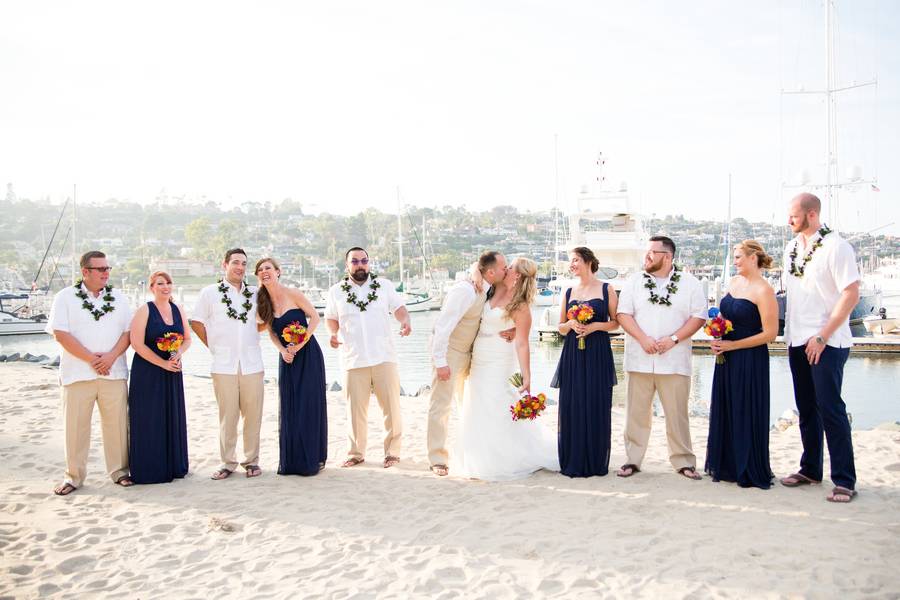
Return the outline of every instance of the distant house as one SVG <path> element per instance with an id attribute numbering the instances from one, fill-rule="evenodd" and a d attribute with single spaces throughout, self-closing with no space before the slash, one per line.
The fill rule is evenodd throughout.
<path id="1" fill-rule="evenodd" d="M 151 262 L 150 267 L 151 272 L 159 270 L 169 273 L 173 278 L 184 277 L 205 277 L 214 276 L 217 272 L 217 265 L 212 262 L 180 258 L 167 258 L 165 259 L 156 259 Z"/>

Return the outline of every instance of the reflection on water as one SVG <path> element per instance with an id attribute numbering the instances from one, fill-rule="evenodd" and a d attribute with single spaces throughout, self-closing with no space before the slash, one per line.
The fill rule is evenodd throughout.
<path id="1" fill-rule="evenodd" d="M 870 428 L 887 421 L 900 420 L 900 405 L 895 394 L 883 393 L 892 388 L 900 362 L 899 355 L 851 355 L 846 365 L 843 388 L 845 401 L 857 429 Z M 401 384 L 405 392 L 411 394 L 432 381 L 428 341 L 433 324 L 439 312 L 412 313 L 412 334 L 406 338 L 396 337 Z M 555 402 L 558 391 L 548 387 L 556 367 L 562 347 L 559 342 L 537 342 L 537 334 L 532 333 L 532 376 L 534 392 L 543 391 Z M 794 408 L 791 377 L 786 354 L 772 354 L 771 359 L 771 418 L 773 422 L 786 410 Z M 690 403 L 692 413 L 707 415 L 714 365 L 713 356 L 697 350 L 693 359 L 693 382 Z M 60 352 L 50 336 L 11 336 L 0 338 L 0 353 L 16 352 L 53 356 Z M 185 374 L 204 375 L 209 374 L 210 354 L 202 344 L 196 341 L 185 359 Z M 337 352 L 329 347 L 327 331 L 323 323 L 316 332 L 316 337 L 325 354 L 327 382 L 341 381 Z M 265 336 L 262 342 L 264 364 L 269 377 L 277 376 L 278 352 Z M 614 388 L 613 403 L 624 406 L 626 381 L 622 368 L 623 352 L 613 351 L 620 384 Z M 534 309 L 536 321 L 540 309 Z M 400 331 L 397 323 L 394 331 Z"/>

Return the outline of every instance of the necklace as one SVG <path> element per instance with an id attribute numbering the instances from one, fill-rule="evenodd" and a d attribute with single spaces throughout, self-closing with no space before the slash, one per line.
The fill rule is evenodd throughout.
<path id="1" fill-rule="evenodd" d="M 345 276 L 341 285 L 341 289 L 347 294 L 347 302 L 358 307 L 360 311 L 365 311 L 368 305 L 377 299 L 377 290 L 381 285 L 377 280 L 377 275 L 371 274 L 369 275 L 370 282 L 369 285 L 370 291 L 367 295 L 365 301 L 359 300 L 355 292 L 351 290 L 351 285 L 349 281 L 349 276 Z"/>
<path id="2" fill-rule="evenodd" d="M 100 318 L 106 314 L 113 311 L 115 307 L 111 304 L 115 299 L 112 294 L 112 285 L 106 285 L 103 289 L 105 293 L 102 298 L 105 303 L 98 309 L 94 308 L 94 304 L 89 301 L 87 293 L 83 285 L 83 280 L 79 279 L 74 285 L 76 290 L 75 295 L 82 300 L 82 308 L 88 311 L 94 318 L 98 322 Z"/>
<path id="3" fill-rule="evenodd" d="M 218 288 L 222 295 L 221 302 L 227 306 L 226 313 L 228 317 L 246 323 L 248 313 L 253 306 L 250 300 L 252 293 L 246 283 L 242 280 L 242 289 L 241 293 L 245 299 L 241 307 L 245 310 L 239 314 L 232 306 L 233 302 L 227 293 L 228 287 L 224 280 L 220 280 Z"/>
<path id="4" fill-rule="evenodd" d="M 790 274 L 798 278 L 803 278 L 807 264 L 811 261 L 813 256 L 817 249 L 823 245 L 823 240 L 825 236 L 832 232 L 825 224 L 818 231 L 820 236 L 813 244 L 808 253 L 806 253 L 799 266 L 795 262 L 798 256 L 799 238 L 795 241 L 792 249 L 790 253 Z"/>
<path id="5" fill-rule="evenodd" d="M 665 296 L 660 296 L 655 292 L 656 286 L 655 278 L 646 272 L 642 273 L 645 279 L 644 287 L 648 289 L 650 296 L 649 301 L 653 304 L 657 304 L 665 306 L 671 306 L 672 304 L 670 297 L 672 294 L 676 293 L 678 289 L 677 284 L 681 277 L 680 273 L 681 269 L 678 265 L 673 265 L 673 273 L 668 284 L 665 289 L 667 293 Z"/>

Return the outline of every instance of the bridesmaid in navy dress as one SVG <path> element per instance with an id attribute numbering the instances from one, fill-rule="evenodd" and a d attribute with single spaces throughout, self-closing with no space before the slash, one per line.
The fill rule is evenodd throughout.
<path id="1" fill-rule="evenodd" d="M 280 285 L 280 268 L 273 258 L 264 258 L 256 263 L 255 271 L 260 283 L 257 306 L 259 321 L 268 325 L 270 337 L 281 355 L 279 362 L 279 384 L 280 406 L 279 425 L 280 457 L 278 475 L 315 475 L 324 467 L 327 457 L 327 419 L 324 356 L 313 334 L 321 319 L 312 304 L 299 290 Z M 281 337 L 284 327 L 296 322 L 307 329 L 306 339 L 301 343 L 292 346 Z"/>
<path id="2" fill-rule="evenodd" d="M 615 290 L 595 277 L 599 264 L 592 251 L 585 247 L 577 247 L 570 253 L 570 272 L 579 279 L 578 284 L 567 290 L 561 308 L 559 331 L 565 338 L 557 373 L 557 381 L 559 389 L 559 438 L 558 447 L 561 472 L 570 477 L 602 476 L 608 474 L 611 440 L 611 416 L 612 388 L 617 382 L 608 332 L 619 327 L 616 320 L 617 298 Z M 588 304 L 593 308 L 594 316 L 591 322 L 584 324 L 567 318 L 568 309 L 579 304 Z M 583 337 L 585 349 L 579 349 L 579 341 Z"/>
<path id="3" fill-rule="evenodd" d="M 159 271 L 150 275 L 150 289 L 155 299 L 136 310 L 130 329 L 131 344 L 135 351 L 131 369 L 128 401 L 130 429 L 129 446 L 131 477 L 135 484 L 163 483 L 184 477 L 188 471 L 188 456 L 186 422 L 181 357 L 191 344 L 190 330 L 184 314 L 172 300 L 172 279 L 167 273 Z M 174 356 L 157 348 L 157 340 L 172 332 L 182 335 L 184 340 Z"/>
<path id="4" fill-rule="evenodd" d="M 734 330 L 723 338 L 712 342 L 713 354 L 725 354 L 725 363 L 715 365 L 710 410 L 710 423 L 705 471 L 716 481 L 736 482 L 741 487 L 770 488 L 773 476 L 769 460 L 770 396 L 768 343 L 776 338 L 778 327 L 778 309 L 773 289 L 762 277 L 760 271 L 771 266 L 772 259 L 755 240 L 745 240 L 734 248 L 734 263 L 737 274 L 729 283 L 729 293 L 722 298 L 720 308 L 722 315 L 732 322 Z"/>

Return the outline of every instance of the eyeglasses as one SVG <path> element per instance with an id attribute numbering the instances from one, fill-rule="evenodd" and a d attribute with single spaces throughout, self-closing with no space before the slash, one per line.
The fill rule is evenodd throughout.
<path id="1" fill-rule="evenodd" d="M 356 265 L 364 265 L 364 266 L 369 264 L 369 260 L 368 258 L 365 258 L 361 259 L 351 259 L 351 264 L 355 266 Z"/>
<path id="2" fill-rule="evenodd" d="M 110 266 L 105 266 L 103 267 L 84 267 L 88 270 L 93 270 L 98 271 L 102 273 L 107 273 L 109 272 L 114 268 Z"/>

